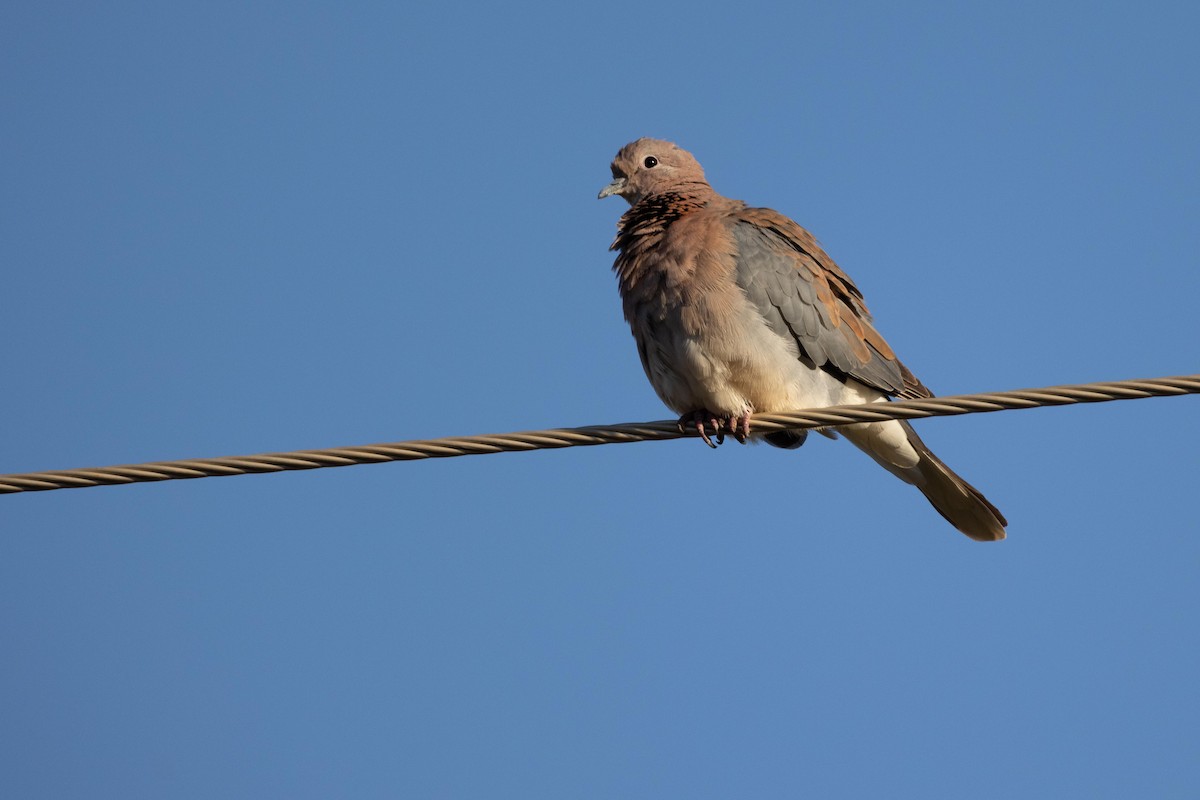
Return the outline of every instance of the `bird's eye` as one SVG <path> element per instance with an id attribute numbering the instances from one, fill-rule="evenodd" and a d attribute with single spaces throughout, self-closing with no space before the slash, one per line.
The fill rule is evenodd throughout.
<path id="1" fill-rule="evenodd" d="M 644 163 L 645 168 L 652 168 L 656 166 L 659 162 L 657 158 L 653 156 L 649 156 L 645 158 Z"/>

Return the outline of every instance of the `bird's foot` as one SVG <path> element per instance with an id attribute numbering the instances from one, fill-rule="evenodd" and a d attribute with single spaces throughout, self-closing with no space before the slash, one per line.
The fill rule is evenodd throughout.
<path id="1" fill-rule="evenodd" d="M 681 432 L 685 433 L 694 432 L 711 448 L 715 448 L 724 441 L 723 420 L 707 410 L 697 410 L 681 416 L 678 423 Z M 710 429 L 717 438 L 717 444 L 713 443 L 709 433 Z"/>
<path id="2" fill-rule="evenodd" d="M 702 409 L 682 415 L 678 423 L 681 432 L 695 432 L 709 447 L 714 448 L 723 443 L 727 432 L 731 434 L 739 443 L 746 444 L 750 431 L 751 410 L 741 415 L 719 416 L 710 411 Z M 716 436 L 716 444 L 710 439 L 710 434 Z"/>

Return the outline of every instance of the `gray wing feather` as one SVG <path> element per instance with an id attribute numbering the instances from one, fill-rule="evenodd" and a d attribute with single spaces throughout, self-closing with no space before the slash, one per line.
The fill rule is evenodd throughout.
<path id="1" fill-rule="evenodd" d="M 843 320 L 856 313 L 840 299 L 826 291 L 824 299 L 818 288 L 821 267 L 812 257 L 790 240 L 770 230 L 748 222 L 736 222 L 733 227 L 733 235 L 738 249 L 736 275 L 737 283 L 774 333 L 796 343 L 799 358 L 812 366 L 850 377 L 891 395 L 899 394 L 905 389 L 904 371 L 897 360 L 887 358 L 861 339 Z M 863 324 L 870 325 L 869 319 L 862 319 Z"/>

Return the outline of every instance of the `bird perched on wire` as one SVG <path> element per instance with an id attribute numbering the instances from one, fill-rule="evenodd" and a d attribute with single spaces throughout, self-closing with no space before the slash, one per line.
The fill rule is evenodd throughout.
<path id="1" fill-rule="evenodd" d="M 780 213 L 720 196 L 707 182 L 700 164 L 691 154 L 670 142 L 641 138 L 623 147 L 611 164 L 613 180 L 599 192 L 599 199 L 618 194 L 629 202 L 611 249 L 619 251 L 614 266 L 624 307 L 647 377 L 664 403 L 681 416 L 680 427 L 697 432 L 711 447 L 728 433 L 744 444 L 750 434 L 751 414 L 933 395 L 900 361 L 873 325 L 861 292 L 804 228 Z M 837 430 L 891 473 L 917 487 L 953 526 L 974 540 L 1003 540 L 1007 520 L 983 495 L 939 460 L 904 420 L 842 425 Z M 805 430 L 763 434 L 766 443 L 794 449 L 804 443 Z"/>

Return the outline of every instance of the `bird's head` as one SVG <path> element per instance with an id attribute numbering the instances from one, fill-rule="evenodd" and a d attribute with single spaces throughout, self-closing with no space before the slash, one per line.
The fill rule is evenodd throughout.
<path id="1" fill-rule="evenodd" d="M 611 165 L 613 181 L 603 188 L 598 195 L 599 200 L 615 194 L 623 197 L 632 205 L 647 197 L 697 186 L 708 187 L 702 168 L 692 155 L 671 142 L 646 138 L 641 138 L 624 146 L 615 157 Z"/>

